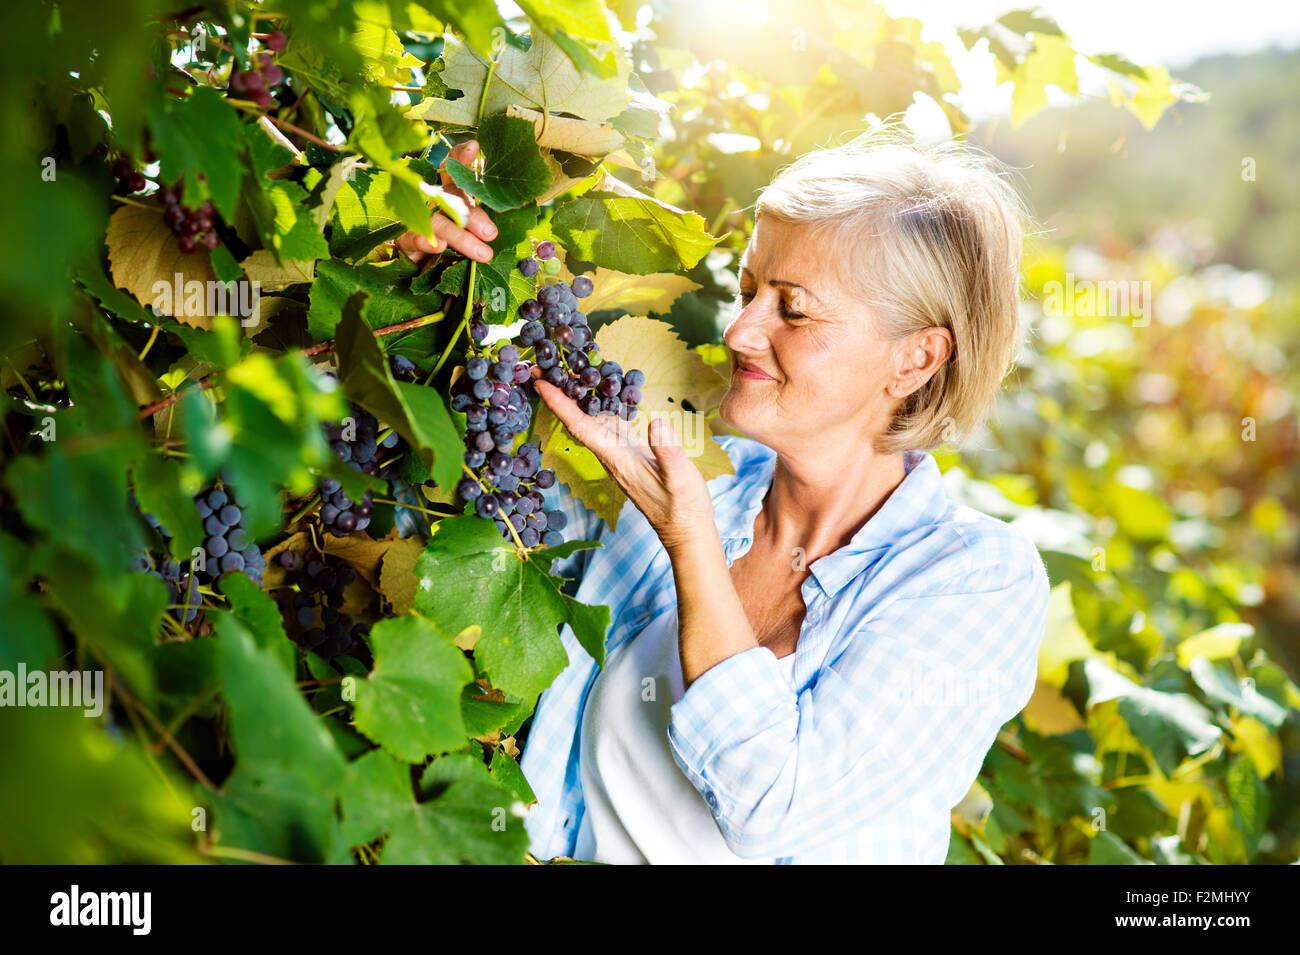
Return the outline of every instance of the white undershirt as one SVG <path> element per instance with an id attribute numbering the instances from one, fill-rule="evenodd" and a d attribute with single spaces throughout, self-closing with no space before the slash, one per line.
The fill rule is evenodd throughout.
<path id="1" fill-rule="evenodd" d="M 683 695 L 676 606 L 671 606 L 615 652 L 595 679 L 586 704 L 581 728 L 580 773 L 586 808 L 574 849 L 576 859 L 617 864 L 773 864 L 774 859 L 745 859 L 730 852 L 704 799 L 678 767 L 672 755 L 667 733 L 671 706 Z M 787 677 L 792 679 L 794 653 L 779 660 Z"/>

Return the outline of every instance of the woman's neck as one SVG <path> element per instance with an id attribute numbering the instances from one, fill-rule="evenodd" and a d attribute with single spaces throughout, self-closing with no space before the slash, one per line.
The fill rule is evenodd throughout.
<path id="1" fill-rule="evenodd" d="M 808 564 L 843 547 L 879 509 L 907 475 L 902 453 L 879 454 L 868 446 L 837 455 L 820 448 L 813 455 L 779 451 L 770 488 L 755 522 L 754 537 L 781 551 L 802 548 Z"/>

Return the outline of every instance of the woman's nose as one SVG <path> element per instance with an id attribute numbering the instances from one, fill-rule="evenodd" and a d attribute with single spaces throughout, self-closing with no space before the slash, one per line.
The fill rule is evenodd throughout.
<path id="1" fill-rule="evenodd" d="M 736 311 L 724 330 L 723 338 L 726 345 L 734 351 L 752 354 L 767 350 L 769 342 L 765 329 L 761 311 L 756 305 L 756 300 L 752 300 L 748 305 Z"/>

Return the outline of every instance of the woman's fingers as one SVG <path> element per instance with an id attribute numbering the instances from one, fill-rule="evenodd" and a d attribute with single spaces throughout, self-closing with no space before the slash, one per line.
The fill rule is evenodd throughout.
<path id="1" fill-rule="evenodd" d="M 438 237 L 435 227 L 435 235 L 433 240 L 413 231 L 405 233 L 394 242 L 395 247 L 406 254 L 417 263 L 429 255 L 440 253 L 448 247 L 446 241 Z"/>
<path id="2" fill-rule="evenodd" d="M 470 205 L 470 212 L 465 227 L 458 226 L 441 211 L 431 213 L 432 239 L 413 231 L 405 233 L 394 242 L 395 247 L 406 254 L 417 264 L 429 256 L 439 254 L 449 248 L 479 262 L 488 262 L 494 257 L 493 251 L 487 243 L 496 238 L 498 230 L 485 210 L 456 186 L 446 170 L 446 159 L 439 173 L 444 188 L 466 200 Z M 475 140 L 469 140 L 452 148 L 447 157 L 472 167 L 479 154 L 479 143 Z"/>
<path id="3" fill-rule="evenodd" d="M 440 212 L 433 215 L 433 226 L 435 238 L 441 241 L 444 248 L 448 247 L 468 257 L 480 262 L 490 262 L 494 255 L 492 248 L 467 230 L 462 229 Z"/>
<path id="4" fill-rule="evenodd" d="M 458 188 L 446 169 L 446 158 L 440 168 L 440 177 L 444 188 L 454 192 L 471 203 L 471 210 L 466 228 L 478 238 L 489 241 L 495 238 L 498 231 L 483 208 L 477 205 Z M 447 159 L 453 159 L 466 166 L 472 167 L 479 156 L 479 143 L 475 140 L 471 139 L 452 148 L 449 152 Z"/>

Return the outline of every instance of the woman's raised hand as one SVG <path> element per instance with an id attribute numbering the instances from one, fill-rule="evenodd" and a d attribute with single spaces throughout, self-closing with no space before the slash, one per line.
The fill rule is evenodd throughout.
<path id="1" fill-rule="evenodd" d="M 594 453 L 610 475 L 647 519 L 668 550 L 706 533 L 716 534 L 711 497 L 704 477 L 686 454 L 672 425 L 666 418 L 653 419 L 648 427 L 649 445 L 642 439 L 633 424 L 614 414 L 586 415 L 562 390 L 541 378 L 541 369 L 533 367 L 535 390 L 577 440 Z"/>
<path id="2" fill-rule="evenodd" d="M 491 261 L 494 252 L 486 243 L 497 237 L 497 229 L 483 209 L 456 187 L 446 170 L 444 161 L 439 170 L 443 188 L 465 199 L 472 208 L 465 228 L 459 227 L 441 211 L 432 212 L 431 219 L 434 236 L 432 240 L 414 231 L 408 231 L 394 241 L 394 246 L 418 264 L 429 256 L 438 254 L 449 248 L 479 262 Z M 447 157 L 471 166 L 480 151 L 477 140 L 468 140 L 451 149 Z"/>

